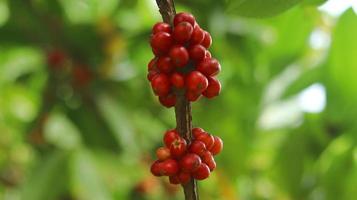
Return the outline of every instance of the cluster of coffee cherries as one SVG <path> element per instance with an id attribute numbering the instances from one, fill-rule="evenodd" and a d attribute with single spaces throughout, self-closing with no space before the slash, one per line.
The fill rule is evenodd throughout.
<path id="1" fill-rule="evenodd" d="M 158 159 L 152 164 L 151 169 L 152 174 L 156 176 L 169 176 L 170 183 L 175 184 L 186 184 L 193 178 L 197 180 L 203 180 L 209 177 L 210 173 L 217 167 L 213 156 L 221 152 L 223 148 L 223 143 L 221 139 L 206 132 L 201 128 L 192 128 L 193 138 L 190 144 L 187 144 L 186 140 L 180 136 L 175 129 L 166 131 L 163 139 L 165 146 L 157 149 L 156 154 Z"/>
<path id="2" fill-rule="evenodd" d="M 179 13 L 174 17 L 173 28 L 168 24 L 163 22 L 159 22 L 154 25 L 152 29 L 152 33 L 150 43 L 155 57 L 148 63 L 148 79 L 151 83 L 152 88 L 154 92 L 159 98 L 160 103 L 168 108 L 174 106 L 176 102 L 175 90 L 183 90 L 187 99 L 192 102 L 198 100 L 202 95 L 208 98 L 212 98 L 220 94 L 221 85 L 215 76 L 220 72 L 221 67 L 218 61 L 214 58 L 212 58 L 211 54 L 208 50 L 212 43 L 212 39 L 209 33 L 201 28 L 197 23 L 193 15 L 186 13 Z"/>

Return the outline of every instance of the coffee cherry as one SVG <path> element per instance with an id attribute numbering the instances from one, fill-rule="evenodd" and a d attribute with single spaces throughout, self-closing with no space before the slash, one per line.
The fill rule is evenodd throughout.
<path id="1" fill-rule="evenodd" d="M 151 173 L 155 176 L 162 176 L 161 172 L 162 166 L 160 161 L 159 160 L 155 161 L 151 166 L 151 170 L 150 168 Z"/>
<path id="2" fill-rule="evenodd" d="M 200 135 L 195 139 L 198 141 L 200 141 L 204 143 L 206 148 L 209 149 L 211 149 L 213 147 L 215 140 L 213 135 L 206 133 L 204 133 Z"/>
<path id="3" fill-rule="evenodd" d="M 206 50 L 205 60 L 206 59 L 211 59 L 212 57 L 211 53 L 209 52 L 211 51 Z"/>
<path id="4" fill-rule="evenodd" d="M 188 101 L 193 102 L 197 101 L 201 96 L 201 93 L 199 93 L 192 91 L 186 91 L 185 96 Z"/>
<path id="5" fill-rule="evenodd" d="M 191 179 L 191 174 L 189 173 L 184 172 L 180 172 L 178 175 L 178 176 L 180 183 L 184 185 L 188 183 Z"/>
<path id="6" fill-rule="evenodd" d="M 210 98 L 212 98 L 219 95 L 221 90 L 221 85 L 219 81 L 214 77 L 208 77 L 208 84 L 209 82 L 207 89 L 202 93 L 205 97 Z"/>
<path id="7" fill-rule="evenodd" d="M 205 47 L 206 49 L 210 49 L 208 48 L 210 47 L 212 43 L 212 39 L 210 34 L 206 31 L 205 30 L 204 35 L 205 33 L 203 41 L 202 40 L 201 45 Z"/>
<path id="8" fill-rule="evenodd" d="M 193 31 L 193 27 L 190 23 L 186 22 L 182 22 L 175 26 L 173 33 L 173 37 L 177 43 L 183 44 L 190 40 Z"/>
<path id="9" fill-rule="evenodd" d="M 155 57 L 156 58 L 151 59 L 149 63 L 148 64 L 148 71 L 155 70 L 157 70 L 157 60 L 159 60 Z"/>
<path id="10" fill-rule="evenodd" d="M 178 176 L 179 175 L 172 175 L 174 176 L 169 176 L 169 182 L 172 184 L 180 184 L 180 180 Z"/>
<path id="11" fill-rule="evenodd" d="M 179 169 L 179 166 L 176 160 L 172 159 L 168 159 L 162 162 L 161 163 L 161 169 L 160 173 L 165 176 L 172 176 L 178 173 Z"/>
<path id="12" fill-rule="evenodd" d="M 173 142 L 177 139 L 181 137 L 179 135 L 178 133 L 174 128 L 173 130 L 169 130 L 165 132 L 164 136 L 163 141 L 166 147 L 170 147 Z"/>
<path id="13" fill-rule="evenodd" d="M 157 67 L 160 71 L 161 72 L 166 73 L 170 73 L 173 69 L 173 64 L 171 62 L 171 58 L 167 56 L 163 56 L 165 57 L 159 57 L 157 61 Z"/>
<path id="14" fill-rule="evenodd" d="M 201 61 L 205 58 L 206 54 L 206 49 L 201 45 L 195 45 L 189 48 L 189 54 L 190 58 L 196 62 L 200 62 Z"/>
<path id="15" fill-rule="evenodd" d="M 220 64 L 219 63 L 216 59 L 212 58 L 210 59 L 205 59 L 199 63 L 198 63 L 196 67 L 198 71 L 199 71 L 205 75 L 206 76 L 212 76 L 216 75 L 220 72 L 221 68 Z"/>
<path id="16" fill-rule="evenodd" d="M 184 139 L 180 137 L 178 138 L 171 143 L 170 147 L 170 151 L 171 155 L 175 158 L 179 158 L 185 154 L 187 149 L 187 144 L 185 140 L 186 139 Z"/>
<path id="17" fill-rule="evenodd" d="M 222 151 L 223 147 L 223 141 L 221 140 L 222 139 L 216 136 L 214 136 L 215 140 L 213 147 L 210 149 L 208 150 L 214 155 L 216 155 Z"/>
<path id="18" fill-rule="evenodd" d="M 201 162 L 201 161 L 200 157 L 196 154 L 189 153 L 185 155 L 181 158 L 181 159 L 179 163 L 180 167 L 183 172 L 192 172 L 196 170 L 200 166 Z"/>
<path id="19" fill-rule="evenodd" d="M 164 32 L 158 32 L 152 36 L 151 41 L 150 43 L 154 53 L 156 56 L 157 54 L 161 55 L 165 54 L 169 50 L 173 43 L 173 40 L 171 34 Z"/>
<path id="20" fill-rule="evenodd" d="M 206 151 L 206 145 L 201 141 L 195 140 L 190 144 L 189 151 L 190 152 L 196 154 L 200 156 Z"/>
<path id="21" fill-rule="evenodd" d="M 212 154 L 210 151 L 205 151 L 201 156 L 200 155 L 202 162 L 206 164 L 209 168 L 211 172 L 216 168 L 216 163 Z"/>
<path id="22" fill-rule="evenodd" d="M 208 86 L 208 81 L 206 77 L 201 73 L 198 71 L 191 71 L 187 76 L 185 82 L 186 82 L 186 86 L 188 90 L 197 93 L 195 94 L 200 94 L 204 91 L 205 91 Z"/>
<path id="23" fill-rule="evenodd" d="M 197 127 L 196 127 L 192 129 L 192 133 L 195 139 L 198 137 L 200 137 L 198 136 L 205 133 L 204 129 Z"/>
<path id="24" fill-rule="evenodd" d="M 185 80 L 184 76 L 180 73 L 178 72 L 174 72 L 171 76 L 170 78 L 171 84 L 177 88 L 179 88 L 179 89 L 184 87 L 185 85 Z"/>
<path id="25" fill-rule="evenodd" d="M 178 67 L 183 67 L 188 64 L 189 59 L 189 55 L 185 47 L 177 45 L 177 46 L 172 47 L 169 52 L 169 55 L 171 59 L 173 64 Z"/>
<path id="26" fill-rule="evenodd" d="M 159 32 L 164 32 L 171 33 L 171 26 L 168 24 L 163 22 L 159 22 L 155 24 L 152 29 L 152 34 L 155 34 Z"/>
<path id="27" fill-rule="evenodd" d="M 205 36 L 205 34 L 203 30 L 198 26 L 196 26 L 193 30 L 190 41 L 190 44 L 194 45 L 197 44 L 201 44 Z"/>
<path id="28" fill-rule="evenodd" d="M 156 95 L 161 96 L 167 96 L 170 90 L 171 84 L 169 79 L 167 75 L 162 73 L 159 74 L 153 77 L 153 79 L 151 81 L 151 85 L 153 90 Z"/>
<path id="29" fill-rule="evenodd" d="M 192 14 L 181 12 L 183 13 L 179 13 L 175 15 L 174 20 L 174 26 L 176 26 L 180 23 L 183 22 L 187 22 L 191 24 L 193 27 L 195 24 L 195 19 L 193 15 Z"/>
<path id="30" fill-rule="evenodd" d="M 159 74 L 160 73 L 156 70 L 150 70 L 147 75 L 147 79 L 150 81 L 152 81 L 152 80 L 155 76 Z"/>
<path id="31" fill-rule="evenodd" d="M 161 147 L 156 150 L 156 155 L 158 159 L 158 160 L 163 161 L 169 158 L 170 158 L 171 154 L 170 153 L 170 149 L 169 149 L 166 147 Z"/>
<path id="32" fill-rule="evenodd" d="M 170 108 L 174 106 L 175 106 L 176 102 L 176 95 L 174 94 L 170 94 L 166 96 L 160 96 L 159 99 L 160 103 L 164 106 L 168 108 Z"/>
<path id="33" fill-rule="evenodd" d="M 209 168 L 206 164 L 202 163 L 201 164 L 193 174 L 192 173 L 193 178 L 197 179 L 198 180 L 203 180 L 209 177 L 210 173 L 210 169 Z"/>

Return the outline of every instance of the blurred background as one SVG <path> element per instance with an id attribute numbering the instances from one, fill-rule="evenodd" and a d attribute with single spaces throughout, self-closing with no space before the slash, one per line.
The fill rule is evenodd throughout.
<path id="1" fill-rule="evenodd" d="M 183 199 L 182 189 L 177 186 L 170 186 L 165 178 L 154 178 L 148 170 L 156 148 L 162 145 L 162 136 L 165 130 L 175 127 L 174 111 L 161 106 L 153 95 L 146 78 L 147 64 L 152 56 L 148 41 L 152 25 L 161 19 L 154 0 L 0 0 L 0 200 L 136 200 Z M 208 180 L 199 183 L 200 197 L 204 200 L 272 199 L 353 200 L 357 197 L 357 31 L 357 15 L 351 6 L 357 7 L 356 0 L 288 0 L 284 1 L 234 0 L 217 1 L 213 0 L 176 0 L 177 11 L 192 12 L 202 27 L 210 31 L 213 37 L 212 54 L 221 62 L 222 71 L 219 77 L 222 83 L 222 94 L 213 100 L 203 99 L 193 105 L 193 123 L 222 138 L 225 146 L 223 151 L 216 159 L 218 167 Z"/>

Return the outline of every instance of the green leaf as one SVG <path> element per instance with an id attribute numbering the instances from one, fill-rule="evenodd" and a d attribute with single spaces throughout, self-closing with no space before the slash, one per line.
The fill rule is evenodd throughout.
<path id="1" fill-rule="evenodd" d="M 231 0 L 228 4 L 228 12 L 234 14 L 250 17 L 268 17 L 276 15 L 298 4 L 302 0 L 245 0 L 235 1 Z"/>

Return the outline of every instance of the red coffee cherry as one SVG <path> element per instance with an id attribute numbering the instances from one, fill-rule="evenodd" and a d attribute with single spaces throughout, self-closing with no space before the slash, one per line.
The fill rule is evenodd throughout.
<path id="1" fill-rule="evenodd" d="M 159 72 L 155 70 L 150 70 L 152 71 L 149 71 L 147 75 L 147 79 L 150 81 L 152 81 L 152 80 L 155 76 L 159 74 Z"/>
<path id="2" fill-rule="evenodd" d="M 172 184 L 180 184 L 180 180 L 178 176 L 179 175 L 174 175 L 169 177 L 169 182 Z"/>
<path id="3" fill-rule="evenodd" d="M 190 59 L 194 60 L 195 62 L 199 62 L 203 60 L 204 60 L 204 59 L 206 55 L 206 49 L 201 45 L 195 45 L 189 48 L 189 53 Z"/>
<path id="4" fill-rule="evenodd" d="M 212 39 L 210 34 L 208 33 L 210 32 L 205 31 L 204 33 L 205 35 L 203 40 L 201 44 L 203 46 L 207 49 L 209 49 L 209 47 L 210 47 L 212 43 Z"/>
<path id="5" fill-rule="evenodd" d="M 172 159 L 168 159 L 162 162 L 161 163 L 161 169 L 160 173 L 165 176 L 172 176 L 178 173 L 179 169 L 179 166 L 176 160 Z"/>
<path id="6" fill-rule="evenodd" d="M 191 174 L 189 173 L 184 172 L 180 172 L 178 175 L 179 181 L 182 182 L 180 183 L 184 185 L 188 183 L 191 179 Z"/>
<path id="7" fill-rule="evenodd" d="M 155 24 L 152 29 L 152 34 L 155 34 L 159 32 L 164 32 L 171 33 L 171 26 L 168 24 L 163 22 L 159 22 Z"/>
<path id="8" fill-rule="evenodd" d="M 179 163 L 180 167 L 183 172 L 192 172 L 196 170 L 200 166 L 201 162 L 201 161 L 200 157 L 196 154 L 189 153 L 182 157 Z"/>
<path id="9" fill-rule="evenodd" d="M 177 88 L 183 88 L 185 85 L 185 80 L 184 76 L 180 73 L 178 72 L 174 72 L 171 76 L 170 78 L 171 84 Z"/>
<path id="10" fill-rule="evenodd" d="M 151 41 L 150 43 L 154 53 L 156 56 L 157 54 L 161 55 L 165 54 L 171 47 L 173 43 L 173 40 L 171 34 L 164 32 L 158 32 L 152 36 Z"/>
<path id="11" fill-rule="evenodd" d="M 166 96 L 160 96 L 159 98 L 159 102 L 164 106 L 168 108 L 170 108 L 174 106 L 175 106 L 176 102 L 176 95 L 174 94 L 170 94 Z"/>
<path id="12" fill-rule="evenodd" d="M 160 161 L 158 160 L 156 161 L 151 165 L 151 170 L 150 168 L 151 173 L 155 176 L 162 176 L 161 172 L 162 170 L 162 165 Z"/>
<path id="13" fill-rule="evenodd" d="M 163 141 L 166 147 L 170 147 L 173 141 L 174 141 L 179 138 L 181 137 L 179 136 L 178 132 L 174 129 L 170 130 L 169 130 L 165 132 L 164 136 Z"/>
<path id="14" fill-rule="evenodd" d="M 196 26 L 193 31 L 191 36 L 190 43 L 190 44 L 194 45 L 197 44 L 201 44 L 204 39 L 205 35 L 204 31 L 198 26 Z"/>
<path id="15" fill-rule="evenodd" d="M 156 155 L 158 159 L 158 160 L 163 161 L 169 158 L 170 158 L 171 154 L 170 153 L 170 149 L 169 149 L 166 147 L 161 147 L 156 150 Z"/>
<path id="16" fill-rule="evenodd" d="M 213 147 L 215 140 L 214 136 L 210 134 L 206 133 L 203 133 L 199 135 L 196 139 L 198 141 L 200 141 L 204 143 L 206 148 L 209 149 L 211 149 Z"/>
<path id="17" fill-rule="evenodd" d="M 206 164 L 202 163 L 201 164 L 193 174 L 192 173 L 193 178 L 197 179 L 198 180 L 203 180 L 209 177 L 210 173 L 210 169 L 209 168 Z"/>
<path id="18" fill-rule="evenodd" d="M 190 144 L 189 151 L 190 152 L 196 154 L 200 156 L 203 155 L 203 154 L 206 150 L 206 145 L 201 141 L 195 140 Z"/>
<path id="19" fill-rule="evenodd" d="M 165 57 L 159 57 L 157 61 L 157 67 L 160 71 L 161 72 L 166 73 L 170 73 L 173 69 L 174 68 L 172 63 L 171 62 L 171 58 L 167 56 L 163 56 Z"/>
<path id="20" fill-rule="evenodd" d="M 198 136 L 205 133 L 204 129 L 197 127 L 196 127 L 192 129 L 192 133 L 195 139 L 198 137 L 200 137 Z"/>
<path id="21" fill-rule="evenodd" d="M 194 28 L 195 24 L 195 19 L 193 15 L 189 13 L 187 13 L 181 12 L 183 13 L 179 13 L 175 15 L 174 20 L 174 26 L 177 26 L 179 23 L 184 22 L 189 22 Z"/>
<path id="22" fill-rule="evenodd" d="M 171 143 L 170 147 L 170 151 L 171 155 L 175 158 L 179 158 L 185 154 L 187 149 L 187 144 L 185 140 L 186 139 L 184 139 L 180 137 L 178 138 Z"/>
<path id="23" fill-rule="evenodd" d="M 157 70 L 157 60 L 159 60 L 155 57 L 156 58 L 151 59 L 149 63 L 148 64 L 148 71 L 155 70 Z"/>
<path id="24" fill-rule="evenodd" d="M 210 151 L 207 151 L 203 152 L 201 156 L 200 156 L 203 163 L 205 163 L 209 168 L 211 172 L 216 168 L 216 163 L 212 154 Z"/>
<path id="25" fill-rule="evenodd" d="M 185 95 L 186 99 L 190 101 L 190 102 L 194 102 L 198 100 L 201 96 L 201 93 L 199 93 L 192 91 L 186 91 Z"/>
<path id="26" fill-rule="evenodd" d="M 198 71 L 191 71 L 187 76 L 185 81 L 187 89 L 190 91 L 197 93 L 195 94 L 200 94 L 204 91 L 205 91 L 208 86 L 208 81 L 206 77 L 201 73 Z"/>
<path id="27" fill-rule="evenodd" d="M 208 77 L 208 86 L 206 90 L 202 93 L 205 97 L 210 98 L 212 98 L 219 95 L 221 90 L 221 85 L 219 81 L 220 80 L 218 80 L 214 77 Z"/>
<path id="28" fill-rule="evenodd" d="M 222 151 L 223 147 L 223 141 L 221 140 L 222 139 L 216 136 L 214 136 L 215 140 L 213 147 L 210 149 L 208 150 L 214 155 L 216 155 Z"/>
<path id="29" fill-rule="evenodd" d="M 190 23 L 186 22 L 182 22 L 175 26 L 173 33 L 173 37 L 177 43 L 183 44 L 189 41 L 191 37 L 193 31 L 193 27 Z"/>
<path id="30" fill-rule="evenodd" d="M 205 59 L 211 59 L 212 57 L 211 53 L 207 50 L 206 51 Z"/>
<path id="31" fill-rule="evenodd" d="M 212 58 L 210 59 L 205 59 L 199 63 L 198 63 L 196 67 L 198 71 L 199 71 L 205 75 L 206 76 L 214 76 L 218 74 L 220 72 L 221 68 L 220 64 L 219 63 L 216 59 Z"/>
<path id="32" fill-rule="evenodd" d="M 188 64 L 189 59 L 189 55 L 185 47 L 177 45 L 177 46 L 172 47 L 169 52 L 169 55 L 171 59 L 173 64 L 178 67 L 183 67 Z"/>
<path id="33" fill-rule="evenodd" d="M 170 90 L 171 84 L 169 79 L 167 75 L 162 73 L 160 73 L 152 78 L 151 83 L 152 88 L 155 94 L 159 96 L 167 96 Z"/>

